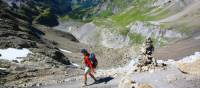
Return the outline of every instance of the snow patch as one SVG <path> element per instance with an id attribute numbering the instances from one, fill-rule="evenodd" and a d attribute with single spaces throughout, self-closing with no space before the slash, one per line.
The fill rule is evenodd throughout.
<path id="1" fill-rule="evenodd" d="M 200 36 L 198 36 L 193 39 L 200 40 Z"/>
<path id="2" fill-rule="evenodd" d="M 177 63 L 192 63 L 198 60 L 200 60 L 200 52 L 195 52 L 194 54 L 189 56 L 185 57 L 182 59 L 178 61 L 177 61 L 170 59 L 166 60 L 168 61 L 158 60 L 157 59 L 157 63 L 162 63 L 169 64 L 173 65 Z"/>
<path id="3" fill-rule="evenodd" d="M 157 63 L 160 64 L 162 63 L 167 64 L 175 64 L 176 61 L 172 59 L 168 59 L 167 61 L 161 60 L 157 60 Z"/>
<path id="4" fill-rule="evenodd" d="M 72 52 L 67 50 L 61 49 L 59 49 L 60 51 L 68 53 L 72 53 Z"/>
<path id="5" fill-rule="evenodd" d="M 0 68 L 0 70 L 6 70 L 8 68 Z"/>
<path id="6" fill-rule="evenodd" d="M 81 66 L 75 63 L 71 63 L 73 66 L 79 67 Z"/>
<path id="7" fill-rule="evenodd" d="M 181 60 L 177 61 L 180 63 L 192 63 L 200 59 L 200 52 L 195 52 L 195 54 L 190 56 L 185 57 Z"/>
<path id="8" fill-rule="evenodd" d="M 4 59 L 12 61 L 12 60 L 16 60 L 20 62 L 22 60 L 18 58 L 23 57 L 28 57 L 26 56 L 30 53 L 33 53 L 28 49 L 25 48 L 21 49 L 9 48 L 7 49 L 0 49 L 0 55 L 1 53 L 0 59 Z"/>

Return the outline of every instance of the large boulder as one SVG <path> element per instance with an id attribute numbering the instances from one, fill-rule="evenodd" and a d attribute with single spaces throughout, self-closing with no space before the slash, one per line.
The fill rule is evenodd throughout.
<path id="1" fill-rule="evenodd" d="M 48 57 L 51 58 L 53 59 L 51 60 L 56 60 L 52 62 L 55 62 L 56 61 L 66 65 L 70 65 L 70 62 L 67 57 L 65 57 L 63 53 L 62 54 L 60 50 L 59 52 L 59 50 L 55 48 L 56 49 L 43 48 L 41 49 L 33 49 L 31 50 L 35 53 L 38 53 Z M 49 60 L 48 62 L 50 62 Z"/>
<path id="2" fill-rule="evenodd" d="M 121 80 L 119 84 L 118 88 L 136 88 L 134 87 L 136 82 L 132 80 L 125 78 Z"/>
<path id="3" fill-rule="evenodd" d="M 200 59 L 196 61 L 191 63 L 178 63 L 177 66 L 181 72 L 188 74 L 196 75 L 200 75 Z"/>
<path id="4" fill-rule="evenodd" d="M 136 82 L 132 80 L 127 78 L 123 78 L 120 82 L 118 88 L 154 88 L 152 86 L 146 83 L 136 83 Z"/>
<path id="5" fill-rule="evenodd" d="M 151 85 L 147 84 L 140 84 L 136 87 L 134 88 L 153 88 Z"/>
<path id="6" fill-rule="evenodd" d="M 188 74 L 196 75 L 200 75 L 200 52 L 196 52 L 195 54 L 184 58 L 183 59 L 178 61 L 177 64 L 178 69 L 182 72 Z"/>

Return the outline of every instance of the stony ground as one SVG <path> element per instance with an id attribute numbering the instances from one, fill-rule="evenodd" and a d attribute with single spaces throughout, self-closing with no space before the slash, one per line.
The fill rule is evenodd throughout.
<path id="1" fill-rule="evenodd" d="M 85 88 L 130 88 L 130 86 L 136 86 L 136 88 L 180 88 L 199 88 L 200 82 L 200 75 L 194 74 L 196 75 L 186 74 L 181 72 L 176 66 L 177 62 L 173 61 L 168 61 L 170 62 L 165 62 L 167 63 L 167 67 L 163 68 L 157 68 L 148 70 L 150 71 L 144 72 L 135 72 L 129 67 L 125 67 L 113 69 L 103 70 L 97 70 L 96 76 L 99 81 L 99 83 L 95 84 L 93 84 L 94 81 L 90 78 L 89 77 L 88 86 L 82 87 Z M 74 88 L 80 88 L 82 84 L 82 80 L 81 77 L 83 76 L 75 76 L 77 77 L 73 77 L 65 79 L 63 83 L 59 84 L 55 84 L 51 85 L 43 86 L 40 88 L 63 88 L 67 87 Z M 147 85 L 146 87 L 142 87 L 141 85 Z"/>

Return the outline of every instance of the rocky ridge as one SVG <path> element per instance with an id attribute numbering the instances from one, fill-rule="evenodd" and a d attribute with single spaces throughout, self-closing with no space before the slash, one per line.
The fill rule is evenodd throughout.
<path id="1" fill-rule="evenodd" d="M 66 65 L 70 65 L 70 62 L 66 56 L 55 46 L 53 42 L 46 39 L 40 36 L 46 34 L 35 28 L 30 24 L 28 19 L 26 19 L 27 17 L 22 14 L 18 13 L 15 13 L 8 5 L 1 1 L 0 2 L 0 8 L 1 6 L 0 15 L 0 47 L 1 49 L 14 48 L 19 49 L 26 48 L 32 51 L 27 57 L 20 59 L 24 59 L 21 62 L 15 61 L 2 60 L 2 58 L 1 57 L 0 68 L 2 68 L 0 72 L 1 78 L 0 77 L 1 83 L 1 85 L 4 85 L 10 87 L 20 87 L 20 84 L 22 88 L 23 87 L 32 86 L 30 85 L 25 85 L 27 81 L 31 81 L 34 77 L 37 77 L 41 75 L 51 75 L 55 72 L 51 73 L 51 69 L 55 68 L 59 69 L 62 67 L 66 67 Z M 46 73 L 41 73 L 41 71 L 46 71 Z M 23 81 L 26 80 L 25 84 L 24 85 Z M 65 73 L 65 70 L 61 71 Z M 6 84 L 8 83 L 13 83 L 11 84 Z"/>

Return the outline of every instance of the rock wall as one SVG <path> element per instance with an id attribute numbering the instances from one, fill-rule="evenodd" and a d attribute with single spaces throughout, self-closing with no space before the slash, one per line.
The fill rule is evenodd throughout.
<path id="1" fill-rule="evenodd" d="M 42 37 L 45 33 L 44 33 L 38 29 L 34 28 L 26 19 L 26 18 L 27 17 L 22 15 L 24 14 L 16 13 L 7 5 L 0 0 L 0 48 L 2 49 L 11 48 L 17 48 L 21 49 L 24 48 L 28 49 L 34 53 L 31 54 L 24 58 L 21 59 L 25 61 L 26 62 L 8 61 L 12 64 L 7 64 L 7 61 L 1 60 L 5 58 L 0 58 L 0 68 L 4 68 L 9 71 L 7 72 L 2 74 L 0 70 L 0 84 L 2 85 L 7 82 L 9 81 L 13 81 L 17 80 L 17 81 L 24 78 L 31 78 L 40 75 L 36 75 L 34 76 L 29 74 L 35 74 L 39 73 L 38 69 L 47 69 L 58 68 L 66 65 L 70 65 L 70 62 L 67 57 L 66 58 L 62 52 L 50 41 Z M 34 72 L 30 72 L 31 68 L 34 68 Z M 8 66 L 2 66 L 2 64 L 5 64 L 5 62 Z M 18 77 L 18 73 L 23 76 Z M 30 68 L 25 68 L 27 67 L 32 67 Z M 13 78 L 8 78 L 11 77 Z"/>
<path id="2" fill-rule="evenodd" d="M 95 24 L 91 23 L 87 23 L 79 27 L 75 27 L 71 26 L 72 27 L 67 26 L 69 27 L 62 27 L 64 26 L 60 25 L 61 26 L 54 28 L 58 30 L 63 30 L 63 31 L 71 33 L 82 43 L 83 43 L 94 46 L 98 45 L 110 48 L 121 48 L 129 45 L 130 41 L 128 36 L 124 36 L 117 33 L 112 32 L 108 29 L 97 27 Z"/>
<path id="3" fill-rule="evenodd" d="M 172 38 L 170 39 L 175 38 L 181 38 L 185 35 L 180 33 L 179 33 L 173 30 L 166 29 L 162 29 L 160 26 L 154 25 L 150 23 L 136 22 L 130 27 L 130 33 L 137 33 L 142 35 L 143 36 L 148 37 L 152 37 L 156 39 L 159 39 L 160 37 L 167 38 Z"/>
<path id="4" fill-rule="evenodd" d="M 196 2 L 197 1 L 199 0 L 155 0 L 152 6 L 162 6 L 167 5 L 172 3 L 176 5 L 178 6 L 176 7 L 184 7 Z"/>

